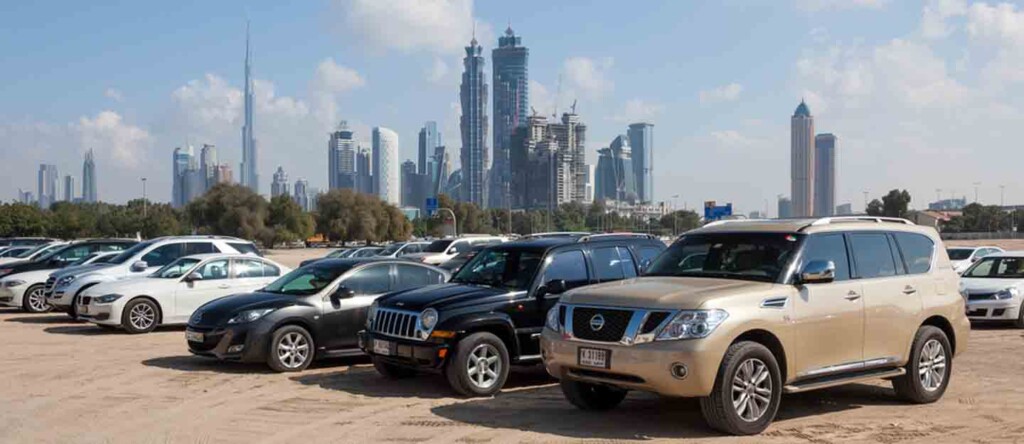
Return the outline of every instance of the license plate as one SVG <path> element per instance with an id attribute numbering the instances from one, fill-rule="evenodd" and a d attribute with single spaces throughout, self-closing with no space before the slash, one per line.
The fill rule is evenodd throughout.
<path id="1" fill-rule="evenodd" d="M 391 342 L 382 340 L 374 339 L 373 342 L 373 353 L 386 356 L 391 354 Z"/>
<path id="2" fill-rule="evenodd" d="M 81 314 L 89 314 L 89 306 L 81 306 L 81 304 L 78 308 L 78 312 Z"/>
<path id="3" fill-rule="evenodd" d="M 190 331 L 186 330 L 186 340 L 193 342 L 204 342 L 204 334 L 200 332 Z"/>
<path id="4" fill-rule="evenodd" d="M 591 367 L 607 369 L 610 368 L 610 350 L 580 347 L 578 350 L 578 365 L 586 367 Z"/>

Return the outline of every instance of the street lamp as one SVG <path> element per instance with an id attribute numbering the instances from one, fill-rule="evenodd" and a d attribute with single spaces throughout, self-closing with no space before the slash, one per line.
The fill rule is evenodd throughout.
<path id="1" fill-rule="evenodd" d="M 439 208 L 435 211 L 437 212 L 446 211 L 450 213 L 453 219 L 454 228 L 453 229 L 454 236 L 458 237 L 457 236 L 457 219 L 455 214 L 452 209 L 446 208 Z"/>
<path id="2" fill-rule="evenodd" d="M 673 231 L 673 237 L 677 236 L 678 232 L 677 225 L 677 216 L 678 218 L 677 209 L 677 201 L 680 196 L 681 195 L 677 194 L 672 196 L 671 195 L 672 205 Z"/>
<path id="3" fill-rule="evenodd" d="M 148 217 L 147 216 L 147 208 L 146 185 L 147 179 L 146 177 L 142 177 L 141 179 L 142 185 L 143 211 L 144 218 Z"/>

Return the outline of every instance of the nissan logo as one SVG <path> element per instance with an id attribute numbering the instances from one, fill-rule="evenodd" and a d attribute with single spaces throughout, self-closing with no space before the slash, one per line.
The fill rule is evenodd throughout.
<path id="1" fill-rule="evenodd" d="M 604 326 L 605 320 L 601 314 L 597 314 L 590 319 L 589 324 L 591 329 L 596 332 L 601 330 Z"/>

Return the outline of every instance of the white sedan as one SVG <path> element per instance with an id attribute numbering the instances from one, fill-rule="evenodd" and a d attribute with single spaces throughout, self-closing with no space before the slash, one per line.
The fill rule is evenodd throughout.
<path id="1" fill-rule="evenodd" d="M 961 281 L 961 294 L 966 298 L 968 317 L 972 321 L 1012 321 L 1020 328 L 1024 328 L 1024 269 L 1024 251 L 991 254 L 981 259 L 963 273 Z"/>
<path id="2" fill-rule="evenodd" d="M 972 265 L 984 257 L 994 254 L 1004 252 L 1002 248 L 991 246 L 979 246 L 975 247 L 948 247 L 947 252 L 954 270 L 960 275 Z"/>
<path id="3" fill-rule="evenodd" d="M 209 301 L 233 294 L 249 292 L 263 287 L 291 269 L 270 260 L 250 255 L 226 254 L 205 254 L 183 257 L 163 267 L 149 276 L 99 284 L 84 290 L 78 304 L 78 312 L 80 317 L 99 326 L 111 328 L 121 327 L 129 333 L 147 333 L 162 325 L 186 324 L 195 309 Z"/>

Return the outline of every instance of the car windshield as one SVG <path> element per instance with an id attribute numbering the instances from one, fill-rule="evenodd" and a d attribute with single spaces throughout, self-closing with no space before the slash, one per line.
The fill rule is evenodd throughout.
<path id="1" fill-rule="evenodd" d="M 383 256 L 388 256 L 393 255 L 399 251 L 402 247 L 406 245 L 405 243 L 393 243 L 382 250 L 378 255 Z"/>
<path id="2" fill-rule="evenodd" d="M 654 260 L 645 276 L 664 276 L 720 278 L 775 282 L 792 259 L 800 243 L 801 236 L 792 234 L 772 233 L 722 233 L 720 234 L 695 234 L 682 237 Z"/>
<path id="3" fill-rule="evenodd" d="M 50 244 L 43 244 L 25 251 L 15 256 L 15 257 L 20 258 L 27 258 L 32 256 L 39 252 L 48 249 L 54 246 Z"/>
<path id="4" fill-rule="evenodd" d="M 109 262 L 118 255 L 115 253 L 100 253 L 98 258 L 92 261 L 91 264 L 102 264 L 111 263 Z"/>
<path id="5" fill-rule="evenodd" d="M 136 244 L 130 248 L 122 252 L 110 260 L 108 263 L 113 264 L 122 264 L 124 263 L 142 251 L 156 243 L 152 241 L 143 242 Z"/>
<path id="6" fill-rule="evenodd" d="M 51 244 L 39 250 L 37 254 L 34 258 L 35 261 L 44 261 L 49 259 L 56 254 L 65 249 L 71 247 L 66 244 Z"/>
<path id="7" fill-rule="evenodd" d="M 516 290 L 523 290 L 527 289 L 540 265 L 544 254 L 539 252 L 496 249 L 482 251 L 464 265 L 450 282 L 457 283 L 488 286 Z"/>
<path id="8" fill-rule="evenodd" d="M 1007 279 L 1024 278 L 1024 258 L 1016 257 L 989 257 L 981 260 L 976 263 L 962 275 L 966 278 L 986 278 Z"/>
<path id="9" fill-rule="evenodd" d="M 73 261 L 68 266 L 75 266 L 85 264 L 96 257 L 104 253 L 92 253 Z"/>
<path id="10" fill-rule="evenodd" d="M 316 294 L 329 285 L 340 276 L 351 268 L 351 264 L 341 266 L 333 264 L 329 266 L 320 266 L 313 264 L 292 271 L 263 288 L 263 292 L 289 295 L 304 296 Z"/>
<path id="11" fill-rule="evenodd" d="M 950 260 L 957 261 L 969 259 L 975 249 L 965 248 L 951 248 L 946 250 Z"/>
<path id="12" fill-rule="evenodd" d="M 335 258 L 339 257 L 349 250 L 343 249 L 338 249 L 330 252 L 324 257 L 327 258 Z"/>
<path id="13" fill-rule="evenodd" d="M 179 278 L 183 276 L 196 265 L 201 261 L 195 258 L 185 257 L 186 258 L 181 258 L 157 270 L 157 271 L 150 275 L 151 278 L 168 279 L 172 279 Z"/>
<path id="14" fill-rule="evenodd" d="M 451 244 L 454 240 L 436 240 L 429 244 L 423 251 L 427 253 L 440 253 L 445 251 Z"/>

